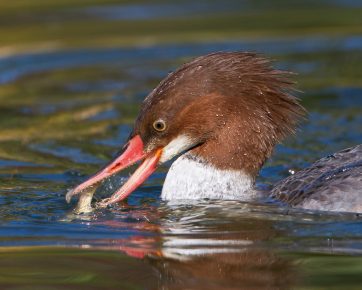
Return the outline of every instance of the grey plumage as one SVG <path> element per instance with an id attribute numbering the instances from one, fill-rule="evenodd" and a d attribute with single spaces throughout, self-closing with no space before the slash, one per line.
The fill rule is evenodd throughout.
<path id="1" fill-rule="evenodd" d="M 302 170 L 291 176 L 277 183 L 271 192 L 271 197 L 286 203 L 294 207 L 317 210 L 356 212 L 362 212 L 362 144 L 340 151 L 317 161 L 307 168 Z"/>

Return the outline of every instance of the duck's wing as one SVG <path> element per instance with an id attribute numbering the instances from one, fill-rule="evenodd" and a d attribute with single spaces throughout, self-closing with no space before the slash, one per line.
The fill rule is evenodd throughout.
<path id="1" fill-rule="evenodd" d="M 362 144 L 343 150 L 324 158 L 320 159 L 309 167 L 277 183 L 271 192 L 271 197 L 286 203 L 294 207 L 317 210 L 356 212 L 362 213 Z"/>

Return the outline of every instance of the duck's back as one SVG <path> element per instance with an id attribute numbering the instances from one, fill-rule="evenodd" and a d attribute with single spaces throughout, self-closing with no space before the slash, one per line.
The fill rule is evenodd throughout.
<path id="1" fill-rule="evenodd" d="M 362 212 L 362 144 L 343 150 L 327 157 L 321 159 L 314 163 L 309 167 L 277 183 L 271 192 L 272 198 L 285 202 L 294 207 L 316 210 L 336 211 L 357 212 Z"/>

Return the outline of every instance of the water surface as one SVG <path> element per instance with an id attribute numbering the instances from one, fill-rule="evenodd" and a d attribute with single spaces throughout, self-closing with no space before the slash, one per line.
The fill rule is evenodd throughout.
<path id="1" fill-rule="evenodd" d="M 20 5 L 17 1 L 1 4 L 0 109 L 0 284 L 3 289 L 359 289 L 362 282 L 362 220 L 355 214 L 329 214 L 286 209 L 277 206 L 227 201 L 205 201 L 187 204 L 166 204 L 159 197 L 167 166 L 161 168 L 124 203 L 86 215 L 76 216 L 72 211 L 76 203 L 68 205 L 64 199 L 65 193 L 110 160 L 127 138 L 141 101 L 164 76 L 192 57 L 220 50 L 244 50 L 261 52 L 274 59 L 277 67 L 299 73 L 295 77 L 302 101 L 310 113 L 308 121 L 303 123 L 297 135 L 278 147 L 270 161 L 265 165 L 258 180 L 258 187 L 268 188 L 271 184 L 327 154 L 362 142 L 362 45 L 359 1 L 276 1 L 280 6 L 270 6 L 268 1 L 232 1 L 226 6 L 223 1 L 200 2 L 197 6 L 191 2 L 121 3 L 114 1 L 97 1 L 72 4 L 64 0 L 51 5 L 39 0 Z M 122 183 L 135 168 L 130 168 L 102 186 L 98 193 L 98 199 Z"/>

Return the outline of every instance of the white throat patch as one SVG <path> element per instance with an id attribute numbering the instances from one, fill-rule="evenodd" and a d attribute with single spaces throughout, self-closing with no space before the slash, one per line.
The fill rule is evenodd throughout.
<path id="1" fill-rule="evenodd" d="M 161 198 L 165 200 L 188 199 L 201 199 L 205 198 L 214 199 L 224 199 L 250 201 L 257 198 L 257 192 L 253 188 L 254 182 L 252 177 L 239 170 L 221 170 L 216 168 L 209 164 L 197 159 L 188 152 L 178 158 L 172 165 L 169 170 L 164 183 L 162 191 Z"/>
<path id="2" fill-rule="evenodd" d="M 194 145 L 191 139 L 191 138 L 186 135 L 179 135 L 179 136 L 172 140 L 168 145 L 163 148 L 163 151 L 162 155 L 160 159 L 160 163 L 163 163 L 171 159 L 177 155 L 190 148 Z"/>

